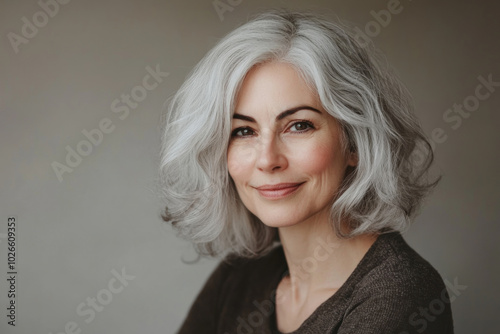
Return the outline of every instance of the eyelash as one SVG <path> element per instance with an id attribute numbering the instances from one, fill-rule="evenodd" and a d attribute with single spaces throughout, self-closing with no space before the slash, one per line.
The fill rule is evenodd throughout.
<path id="1" fill-rule="evenodd" d="M 312 122 L 307 120 L 300 120 L 291 124 L 288 128 L 288 129 L 299 124 L 305 124 L 309 127 L 308 128 L 304 130 L 292 131 L 292 133 L 303 133 L 315 128 Z M 231 133 L 231 137 L 242 138 L 250 137 L 254 135 L 237 135 L 238 132 L 245 130 L 250 130 L 254 132 L 250 127 L 241 127 L 234 129 Z"/>

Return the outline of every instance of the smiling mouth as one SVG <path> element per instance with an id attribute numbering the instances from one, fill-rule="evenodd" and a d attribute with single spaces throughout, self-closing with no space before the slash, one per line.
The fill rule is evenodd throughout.
<path id="1" fill-rule="evenodd" d="M 267 185 L 255 188 L 259 193 L 262 196 L 269 199 L 280 199 L 292 194 L 296 192 L 304 182 L 300 183 L 284 183 L 273 185 Z"/>

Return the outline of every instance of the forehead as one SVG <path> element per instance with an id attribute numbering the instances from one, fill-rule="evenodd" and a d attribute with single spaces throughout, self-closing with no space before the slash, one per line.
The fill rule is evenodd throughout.
<path id="1" fill-rule="evenodd" d="M 312 89 L 307 84 L 295 67 L 289 64 L 280 62 L 269 62 L 254 66 L 246 75 L 236 99 L 236 112 L 246 114 L 265 110 L 271 112 L 275 112 L 299 105 L 307 104 L 318 107 L 320 103 L 317 93 Z"/>

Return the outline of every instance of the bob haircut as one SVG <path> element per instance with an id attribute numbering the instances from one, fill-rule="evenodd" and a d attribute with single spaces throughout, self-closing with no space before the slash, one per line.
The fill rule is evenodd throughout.
<path id="1" fill-rule="evenodd" d="M 261 14 L 227 35 L 197 64 L 181 87 L 171 99 L 164 119 L 160 168 L 161 192 L 167 202 L 162 218 L 172 224 L 180 236 L 193 242 L 199 254 L 214 256 L 229 252 L 248 257 L 256 257 L 266 254 L 278 239 L 277 229 L 265 225 L 242 204 L 228 171 L 227 152 L 236 97 L 245 75 L 257 64 L 273 61 L 291 64 L 318 95 L 325 110 L 341 124 L 344 149 L 357 153 L 358 164 L 348 171 L 337 196 L 331 207 L 331 224 L 339 237 L 350 237 L 366 233 L 380 233 L 405 230 L 411 222 L 422 199 L 439 180 L 429 181 L 427 175 L 433 159 L 432 149 L 413 113 L 410 95 L 389 69 L 382 65 L 374 48 L 358 41 L 347 27 L 308 13 L 298 13 L 279 10 Z"/>

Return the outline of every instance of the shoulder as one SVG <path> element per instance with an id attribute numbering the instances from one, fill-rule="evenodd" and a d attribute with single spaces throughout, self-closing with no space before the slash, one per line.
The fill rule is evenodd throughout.
<path id="1" fill-rule="evenodd" d="M 435 268 L 410 247 L 399 233 L 391 233 L 381 235 L 374 246 L 369 255 L 372 266 L 360 282 L 360 287 L 367 286 L 383 286 L 389 288 L 391 287 L 410 292 L 412 291 L 420 293 L 444 288 L 443 280 Z"/>
<path id="2" fill-rule="evenodd" d="M 399 233 L 382 234 L 367 255 L 360 264 L 363 274 L 353 287 L 351 301 L 347 313 L 356 314 L 359 307 L 369 314 L 374 323 L 383 321 L 387 324 L 392 322 L 395 328 L 409 328 L 412 334 L 416 329 L 419 333 L 434 327 L 441 329 L 443 333 L 449 333 L 452 328 L 450 301 L 446 287 L 441 277 L 435 268 L 408 245 Z"/>
<path id="3" fill-rule="evenodd" d="M 243 270 L 250 271 L 254 269 L 260 268 L 264 266 L 268 266 L 283 262 L 285 260 L 283 250 L 280 244 L 270 248 L 267 252 L 262 255 L 258 257 L 244 257 L 234 253 L 227 254 L 219 263 L 218 267 L 215 269 L 219 269 L 223 271 L 228 271 Z"/>
<path id="4" fill-rule="evenodd" d="M 253 281 L 251 282 L 260 281 L 265 277 L 279 273 L 286 268 L 286 262 L 282 247 L 278 246 L 271 249 L 265 254 L 257 258 L 247 258 L 232 254 L 227 255 L 219 264 L 215 271 L 217 273 L 221 276 L 224 276 L 227 282 L 229 283 L 234 280 Z"/>
<path id="5" fill-rule="evenodd" d="M 258 295 L 258 291 L 268 290 L 276 279 L 281 276 L 286 269 L 286 262 L 282 247 L 278 246 L 273 248 L 263 256 L 256 258 L 249 258 L 243 257 L 233 254 L 229 254 L 222 259 L 213 271 L 205 284 L 204 290 L 217 291 L 219 302 L 224 303 L 231 299 L 233 294 L 238 295 L 241 299 L 245 294 L 249 298 L 254 294 Z M 245 286 L 245 290 L 240 288 Z"/>
<path id="6" fill-rule="evenodd" d="M 251 259 L 241 257 L 230 254 L 221 261 L 212 272 L 193 303 L 187 316 L 178 333 L 206 333 L 233 332 L 238 324 L 237 320 L 243 315 L 255 311 L 255 301 L 259 302 L 259 308 L 262 300 L 271 300 L 273 295 L 269 284 L 279 272 L 277 270 L 284 256 L 281 247 L 277 247 L 261 258 Z"/>

